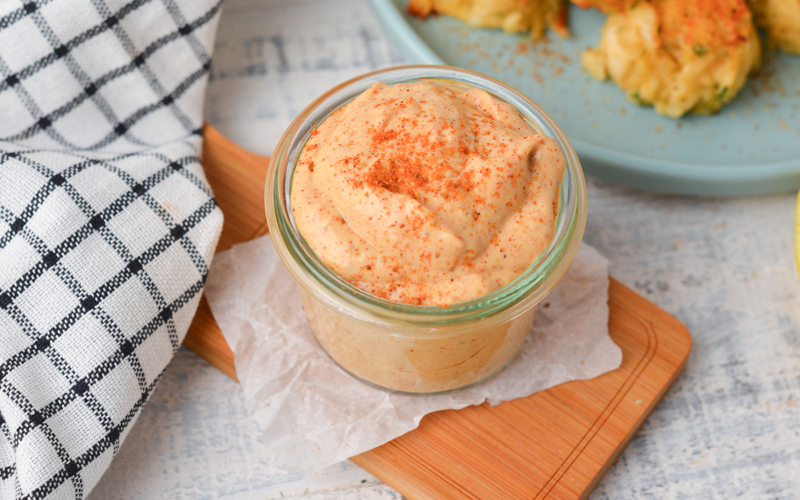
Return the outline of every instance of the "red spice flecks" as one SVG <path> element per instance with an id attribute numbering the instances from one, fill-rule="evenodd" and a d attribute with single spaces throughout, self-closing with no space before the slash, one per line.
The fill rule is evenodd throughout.
<path id="1" fill-rule="evenodd" d="M 318 189 L 332 194 L 339 204 L 324 228 L 346 245 L 346 251 L 329 244 L 327 235 L 320 243 L 331 248 L 332 269 L 349 271 L 341 276 L 362 289 L 386 299 L 410 304 L 447 305 L 455 300 L 467 300 L 503 284 L 530 262 L 527 249 L 514 242 L 517 233 L 528 242 L 536 240 L 519 232 L 528 230 L 518 215 L 529 198 L 526 185 L 539 175 L 531 169 L 530 137 L 534 134 L 514 109 L 497 103 L 484 94 L 459 92 L 457 100 L 442 100 L 457 94 L 449 87 L 428 84 L 428 88 L 413 87 L 373 87 L 368 94 L 354 100 L 363 110 L 340 113 L 341 121 L 325 130 L 327 137 L 312 138 L 311 156 L 301 159 L 306 174 L 313 170 L 312 182 L 325 182 Z M 505 245 L 502 252 L 487 253 L 487 248 L 499 244 Z M 514 234 L 498 237 L 512 225 Z M 319 255 L 327 262 L 325 251 Z"/>

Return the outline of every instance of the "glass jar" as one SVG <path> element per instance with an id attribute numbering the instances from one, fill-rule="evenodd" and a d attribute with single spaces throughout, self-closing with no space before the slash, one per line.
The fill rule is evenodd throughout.
<path id="1" fill-rule="evenodd" d="M 267 176 L 265 204 L 269 231 L 279 255 L 298 284 L 310 325 L 321 346 L 339 366 L 361 381 L 383 389 L 407 394 L 435 394 L 464 388 L 489 378 L 503 369 L 520 349 L 531 327 L 537 305 L 552 289 L 565 273 L 578 249 L 586 222 L 586 187 L 579 161 L 565 134 L 540 107 L 518 91 L 498 81 L 471 71 L 445 66 L 404 66 L 375 71 L 342 83 L 315 100 L 292 122 L 276 147 Z M 344 105 L 378 81 L 388 84 L 427 81 L 466 89 L 477 87 L 516 108 L 536 132 L 554 138 L 564 153 L 567 165 L 561 185 L 555 235 L 549 247 L 523 274 L 507 285 L 478 299 L 444 307 L 411 305 L 389 302 L 352 286 L 324 265 L 298 231 L 291 214 L 290 197 L 292 174 L 311 131 L 336 109 Z"/>

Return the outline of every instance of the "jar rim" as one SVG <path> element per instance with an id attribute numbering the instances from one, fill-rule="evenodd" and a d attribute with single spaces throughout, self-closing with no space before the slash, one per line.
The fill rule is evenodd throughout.
<path id="1" fill-rule="evenodd" d="M 583 234 L 586 218 L 586 190 L 584 177 L 577 155 L 563 132 L 551 117 L 527 96 L 502 82 L 469 70 L 445 66 L 411 65 L 386 68 L 368 73 L 341 83 L 314 100 L 292 122 L 280 140 L 271 159 L 265 186 L 265 205 L 269 230 L 279 255 L 297 282 L 319 298 L 339 309 L 346 309 L 354 316 L 369 316 L 371 320 L 378 318 L 391 324 L 404 323 L 417 326 L 432 326 L 493 317 L 503 310 L 513 315 L 519 314 L 545 297 L 560 279 L 573 259 Z M 547 249 L 519 276 L 501 288 L 470 301 L 457 303 L 444 307 L 432 305 L 414 305 L 389 301 L 371 294 L 352 285 L 326 266 L 306 242 L 298 230 L 291 214 L 290 200 L 291 178 L 301 152 L 313 129 L 334 111 L 347 103 L 378 81 L 388 84 L 430 81 L 435 83 L 481 89 L 513 106 L 537 132 L 555 139 L 567 160 L 561 184 L 555 234 Z"/>

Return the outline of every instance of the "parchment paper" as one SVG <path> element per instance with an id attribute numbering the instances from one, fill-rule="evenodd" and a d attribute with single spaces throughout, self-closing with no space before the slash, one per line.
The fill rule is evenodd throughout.
<path id="1" fill-rule="evenodd" d="M 297 286 L 276 253 L 268 235 L 233 247 L 215 257 L 208 278 L 206 293 L 212 312 L 235 356 L 236 371 L 252 412 L 262 429 L 265 446 L 274 465 L 286 470 L 307 472 L 316 471 L 383 444 L 415 428 L 425 414 L 445 409 L 458 409 L 486 401 L 491 405 L 525 396 L 571 380 L 592 378 L 620 366 L 621 351 L 608 336 L 608 285 L 607 262 L 595 249 L 583 244 L 567 274 L 553 291 L 540 305 L 533 328 L 519 354 L 505 370 L 491 380 L 455 394 L 429 397 L 396 395 L 370 387 L 352 378 L 337 366 L 320 347 L 312 333 L 302 308 Z"/>

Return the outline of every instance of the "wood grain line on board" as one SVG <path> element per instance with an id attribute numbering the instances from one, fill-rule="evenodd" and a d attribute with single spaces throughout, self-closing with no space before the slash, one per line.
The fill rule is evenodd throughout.
<path id="1" fill-rule="evenodd" d="M 484 498 L 488 499 L 521 498 L 574 499 L 587 497 L 682 371 L 691 345 L 691 338 L 682 324 L 613 279 L 610 288 L 610 334 L 623 350 L 623 365 L 618 369 L 591 380 L 570 382 L 524 398 L 492 407 L 486 405 L 436 413 L 423 418 L 419 428 L 377 449 L 353 458 L 355 462 L 393 486 L 410 499 Z"/>

